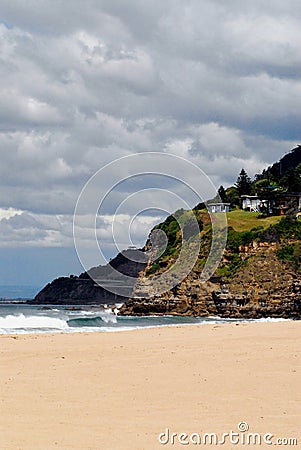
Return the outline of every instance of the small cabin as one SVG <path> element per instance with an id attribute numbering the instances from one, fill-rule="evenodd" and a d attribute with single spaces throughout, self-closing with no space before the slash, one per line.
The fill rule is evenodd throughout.
<path id="1" fill-rule="evenodd" d="M 245 195 L 241 196 L 242 205 L 242 209 L 245 210 L 252 212 L 261 212 L 263 209 L 267 207 L 267 200 L 263 200 L 258 198 L 258 196 L 254 195 L 253 196 L 249 195 Z"/>
<path id="2" fill-rule="evenodd" d="M 230 203 L 225 203 L 221 202 L 219 203 L 209 203 L 208 206 L 207 204 L 209 213 L 226 213 L 230 211 Z"/>

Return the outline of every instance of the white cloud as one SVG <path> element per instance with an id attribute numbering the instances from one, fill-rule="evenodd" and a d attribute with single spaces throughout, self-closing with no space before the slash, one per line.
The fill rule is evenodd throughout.
<path id="1" fill-rule="evenodd" d="M 0 221 L 3 219 L 8 219 L 17 215 L 19 215 L 23 213 L 23 211 L 14 209 L 14 208 L 10 208 L 12 207 L 6 209 L 0 208 Z"/>
<path id="2" fill-rule="evenodd" d="M 116 158 L 137 152 L 171 152 L 197 163 L 212 179 L 216 185 L 234 183 L 242 165 L 252 176 L 299 143 L 300 127 L 301 79 L 299 64 L 301 55 L 300 8 L 296 0 L 266 2 L 259 0 L 247 3 L 236 0 L 222 2 L 214 0 L 166 1 L 108 0 L 80 2 L 44 1 L 39 9 L 32 0 L 27 2 L 2 0 L 2 22 L 0 26 L 0 68 L 1 80 L 0 97 L 0 205 L 1 245 L 28 245 L 37 246 L 72 245 L 72 216 L 77 198 L 84 184 L 95 171 Z M 103 213 L 107 217 L 114 213 L 123 193 L 128 194 L 129 186 L 124 184 L 115 194 Z M 138 240 L 148 233 L 147 224 L 140 219 L 132 229 Z M 131 188 L 138 190 L 148 186 L 149 181 L 138 179 Z M 101 231 L 104 241 L 109 242 L 109 229 L 103 220 Z M 121 241 L 127 240 L 120 223 Z M 180 188 L 173 187 L 179 195 Z"/>

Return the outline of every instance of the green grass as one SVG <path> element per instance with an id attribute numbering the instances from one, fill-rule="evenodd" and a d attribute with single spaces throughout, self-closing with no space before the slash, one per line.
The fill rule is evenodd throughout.
<path id="1" fill-rule="evenodd" d="M 275 225 L 281 220 L 281 216 L 274 216 L 263 218 L 260 217 L 260 213 L 248 212 L 240 210 L 236 210 L 228 213 L 227 212 L 228 226 L 233 228 L 237 232 L 249 231 L 254 228 L 263 227 L 263 229 L 267 229 L 271 225 Z"/>

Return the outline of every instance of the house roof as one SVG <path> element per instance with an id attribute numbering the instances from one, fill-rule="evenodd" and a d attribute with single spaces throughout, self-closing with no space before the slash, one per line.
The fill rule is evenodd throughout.
<path id="1" fill-rule="evenodd" d="M 214 203 L 209 203 L 206 205 L 211 206 L 218 206 L 216 205 L 223 206 L 230 206 L 230 203 L 221 202 L 218 202 Z"/>
<path id="2" fill-rule="evenodd" d="M 256 195 L 251 196 L 253 195 L 242 195 L 241 198 L 257 199 L 259 200 L 259 197 Z"/>

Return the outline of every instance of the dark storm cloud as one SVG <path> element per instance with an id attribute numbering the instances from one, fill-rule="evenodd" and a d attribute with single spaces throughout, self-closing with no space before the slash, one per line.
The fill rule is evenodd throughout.
<path id="1" fill-rule="evenodd" d="M 191 159 L 210 175 L 216 185 L 232 183 L 243 165 L 252 175 L 280 157 L 299 142 L 301 87 L 300 58 L 301 54 L 300 7 L 296 0 L 266 2 L 258 0 L 252 2 L 207 0 L 171 1 L 104 0 L 72 1 L 15 1 L 1 0 L 0 43 L 0 154 L 0 208 L 16 208 L 35 214 L 72 214 L 77 197 L 84 184 L 95 171 L 116 158 L 133 153 L 151 151 L 168 152 Z M 9 230 L 18 229 L 17 221 L 10 220 Z M 59 230 L 55 230 L 55 239 L 60 243 Z"/>

